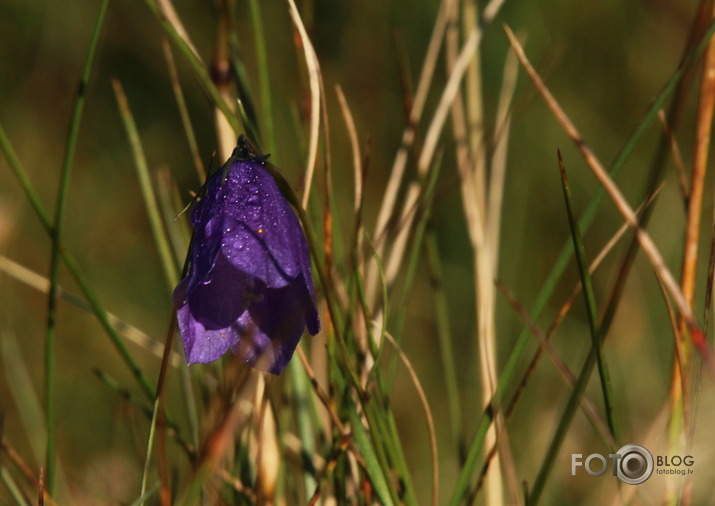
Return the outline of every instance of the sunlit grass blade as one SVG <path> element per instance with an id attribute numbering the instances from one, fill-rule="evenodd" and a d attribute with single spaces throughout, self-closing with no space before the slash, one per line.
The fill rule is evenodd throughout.
<path id="1" fill-rule="evenodd" d="M 143 498 L 147 498 L 149 475 L 150 477 L 152 449 L 154 445 L 154 440 L 156 433 L 156 429 L 159 410 L 159 397 L 157 396 L 152 412 L 148 441 L 147 442 L 147 450 L 142 475 L 140 497 Z M 161 479 L 158 486 L 163 493 L 164 489 Z M 145 502 L 145 499 L 141 499 L 138 506 L 144 506 Z"/>
<path id="2" fill-rule="evenodd" d="M 20 506 L 30 506 L 31 502 L 23 493 L 19 485 L 5 466 L 0 465 L 0 478 L 8 493 L 14 502 L 15 505 Z"/>
<path id="3" fill-rule="evenodd" d="M 187 204 L 182 201 L 176 181 L 172 177 L 169 168 L 165 166 L 158 169 L 157 174 L 157 195 L 159 207 L 162 217 L 163 229 L 164 229 L 171 248 L 172 255 L 174 259 L 174 265 L 180 266 L 184 263 L 191 236 L 190 228 L 186 220 L 178 220 L 177 209 L 180 209 Z"/>
<path id="4" fill-rule="evenodd" d="M 160 484 L 157 480 L 152 486 L 147 488 L 146 492 L 145 492 L 130 505 L 132 506 L 141 506 L 154 495 L 156 494 L 160 486 Z"/>
<path id="5" fill-rule="evenodd" d="M 372 443 L 364 428 L 355 408 L 353 407 L 349 412 L 351 424 L 355 441 L 365 462 L 367 473 L 378 497 L 383 505 L 390 505 L 399 504 L 399 501 L 393 488 L 388 485 L 388 480 L 379 461 Z"/>
<path id="6" fill-rule="evenodd" d="M 304 25 L 294 0 L 288 0 L 289 11 L 294 24 L 300 35 L 308 71 L 311 99 L 308 150 L 301 207 L 306 209 L 309 197 L 318 154 L 319 134 L 322 101 L 321 94 L 321 76 L 319 62 L 313 46 Z"/>
<path id="7" fill-rule="evenodd" d="M 393 475 L 394 473 L 400 486 L 401 498 L 402 504 L 413 505 L 417 505 L 421 504 L 417 497 L 412 478 L 404 452 L 401 444 L 400 433 L 391 405 L 384 412 L 381 421 L 383 426 L 382 430 L 385 434 L 385 444 L 387 448 L 394 467 Z"/>
<path id="8" fill-rule="evenodd" d="M 132 115 L 127 98 L 119 81 L 113 80 L 113 85 L 116 99 L 132 151 L 138 178 L 151 227 L 169 290 L 173 290 L 178 281 L 179 266 L 176 261 L 164 229 L 163 222 L 152 180 L 137 128 Z"/>
<path id="9" fill-rule="evenodd" d="M 395 212 L 398 195 L 403 179 L 408 159 L 408 154 L 415 140 L 417 126 L 421 118 L 427 97 L 431 86 L 448 22 L 448 14 L 455 0 L 443 0 L 440 4 L 422 66 L 408 121 L 401 138 L 401 147 L 397 152 L 393 163 L 377 217 L 374 233 L 378 256 L 382 256 L 385 250 L 386 234 L 388 225 Z M 373 267 L 369 272 L 367 278 L 367 286 L 371 291 L 375 280 L 376 273 Z M 368 298 L 371 302 L 376 293 L 369 291 Z"/>
<path id="10" fill-rule="evenodd" d="M 593 349 L 595 350 L 602 392 L 608 425 L 614 440 L 619 441 L 618 433 L 613 405 L 612 389 L 609 371 L 603 355 L 602 346 L 599 335 L 597 307 L 583 241 L 577 222 L 568 178 L 560 150 L 558 152 L 558 159 L 562 185 L 569 224 L 573 241 L 575 254 L 582 286 L 582 291 L 584 295 Z"/>
<path id="11" fill-rule="evenodd" d="M 0 360 L 2 364 L 2 374 L 9 388 L 8 392 L 13 400 L 17 410 L 17 414 L 21 422 L 30 446 L 31 452 L 36 462 L 43 462 L 44 458 L 46 434 L 45 419 L 42 406 L 42 400 L 33 385 L 31 374 L 18 344 L 16 336 L 7 331 L 3 330 L 0 336 Z"/>
<path id="12" fill-rule="evenodd" d="M 304 369 L 294 361 L 288 365 L 293 395 L 293 401 L 295 405 L 295 421 L 301 446 L 300 450 L 304 468 L 303 477 L 303 485 L 305 489 L 305 500 L 309 501 L 317 485 L 314 474 L 315 470 L 312 463 L 312 456 L 318 453 L 315 442 L 317 431 L 317 424 L 313 418 L 313 400 L 310 395 L 310 381 Z"/>

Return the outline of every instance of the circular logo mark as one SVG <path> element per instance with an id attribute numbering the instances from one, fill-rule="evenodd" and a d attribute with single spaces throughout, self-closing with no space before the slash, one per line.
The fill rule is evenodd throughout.
<path id="1" fill-rule="evenodd" d="M 650 452 L 645 448 L 639 445 L 629 444 L 622 447 L 617 453 L 620 457 L 618 461 L 616 472 L 617 476 L 622 482 L 632 485 L 637 485 L 646 481 L 652 474 L 654 467 L 654 460 Z"/>

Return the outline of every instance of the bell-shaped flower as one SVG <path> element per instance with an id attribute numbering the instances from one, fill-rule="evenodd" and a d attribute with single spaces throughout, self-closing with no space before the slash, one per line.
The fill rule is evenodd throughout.
<path id="1" fill-rule="evenodd" d="M 250 366 L 279 375 L 291 358 L 305 328 L 314 336 L 320 329 L 307 244 L 298 219 L 272 176 L 265 168 L 267 156 L 258 156 L 242 135 L 230 159 L 207 182 L 204 196 L 194 205 L 191 218 L 194 230 L 187 274 L 173 291 L 178 321 L 188 364 L 217 361 L 228 349 Z"/>

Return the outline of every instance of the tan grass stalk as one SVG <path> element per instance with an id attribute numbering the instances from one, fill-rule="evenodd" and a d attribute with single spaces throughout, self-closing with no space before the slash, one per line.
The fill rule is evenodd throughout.
<path id="1" fill-rule="evenodd" d="M 639 227 L 637 216 L 607 172 L 543 82 L 528 60 L 520 44 L 509 27 L 505 26 L 505 32 L 520 61 L 548 106 L 569 137 L 579 150 L 584 160 L 602 185 L 618 210 L 635 233 L 641 247 L 647 256 L 654 270 L 663 283 L 669 296 L 673 299 L 682 317 L 686 323 L 694 341 L 699 347 L 705 361 L 714 375 L 715 369 L 710 351 L 703 339 L 703 333 L 687 300 L 655 244 L 647 232 Z"/>
<path id="2" fill-rule="evenodd" d="M 164 18 L 169 22 L 191 50 L 199 61 L 203 61 L 192 42 L 175 9 L 171 0 L 157 0 L 157 4 Z"/>
<path id="3" fill-rule="evenodd" d="M 157 341 L 141 330 L 111 313 L 107 313 L 108 320 L 120 333 L 130 341 L 147 350 L 154 355 L 161 358 L 164 352 L 164 344 Z M 49 293 L 49 279 L 0 254 L 0 271 L 14 278 L 24 284 L 44 294 Z M 89 304 L 60 286 L 57 292 L 59 297 L 89 312 Z M 180 355 L 172 350 L 170 361 L 171 366 L 177 366 L 181 364 Z"/>
<path id="4" fill-rule="evenodd" d="M 702 203 L 712 127 L 713 113 L 715 109 L 715 39 L 711 39 L 705 53 L 704 67 L 701 79 L 694 157 L 688 199 L 688 212 L 684 255 L 682 267 L 681 289 L 688 304 L 692 304 L 695 291 Z"/>
<path id="5" fill-rule="evenodd" d="M 475 29 L 470 34 L 461 50 L 453 71 L 443 91 L 437 108 L 428 128 L 425 142 L 418 161 L 418 173 L 421 179 L 425 176 L 432 161 L 437 144 L 452 103 L 456 96 L 470 60 L 476 51 L 480 37 L 481 32 Z M 405 251 L 411 232 L 418 200 L 421 190 L 420 182 L 413 181 L 408 189 L 408 193 L 402 210 L 400 222 L 401 226 L 395 239 L 385 271 L 386 279 L 389 286 L 393 282 L 403 261 Z"/>
<path id="6" fill-rule="evenodd" d="M 297 8 L 294 0 L 287 0 L 291 17 L 301 38 L 308 72 L 311 97 L 308 151 L 308 159 L 306 165 L 303 194 L 301 204 L 304 209 L 306 209 L 317 159 L 321 110 L 321 100 L 320 96 L 321 82 L 319 62 L 313 46 L 308 35 Z"/>
<path id="7" fill-rule="evenodd" d="M 350 142 L 353 158 L 354 184 L 354 209 L 355 213 L 359 213 L 362 200 L 362 194 L 363 190 L 362 185 L 362 165 L 359 145 L 357 133 L 353 117 L 350 109 L 341 87 L 337 84 L 335 88 L 338 99 Z"/>
<path id="8" fill-rule="evenodd" d="M 211 63 L 211 78 L 221 98 L 228 106 L 232 113 L 236 111 L 236 99 L 230 86 L 231 80 L 229 48 L 229 37 L 230 27 L 229 18 L 230 14 L 227 0 L 221 0 L 217 1 L 218 12 L 214 57 Z M 217 136 L 220 164 L 229 159 L 236 144 L 236 133 L 220 108 L 216 107 L 214 111 L 214 118 Z"/>
<path id="9" fill-rule="evenodd" d="M 441 46 L 447 26 L 447 13 L 454 0 L 443 0 L 435 22 L 428 48 L 424 59 L 408 123 L 402 135 L 401 145 L 396 154 L 378 215 L 373 235 L 376 247 L 376 253 L 380 258 L 384 255 L 388 222 L 394 214 L 398 194 L 403 182 L 404 173 L 408 158 L 409 152 L 413 145 L 416 133 L 416 129 L 421 117 L 434 74 Z M 366 284 L 368 304 L 373 305 L 379 290 L 377 281 L 378 277 L 378 268 L 374 262 L 369 265 Z"/>
<path id="10" fill-rule="evenodd" d="M 669 141 L 675 169 L 677 174 L 683 201 L 687 201 L 690 191 L 684 167 L 685 163 L 675 135 L 664 110 L 660 110 L 658 114 L 658 118 L 663 128 L 664 133 Z"/>
<path id="11" fill-rule="evenodd" d="M 266 374 L 259 374 L 254 400 L 254 406 L 260 406 L 256 414 L 256 450 L 255 461 L 257 465 L 257 481 L 260 492 L 260 499 L 267 504 L 272 504 L 275 499 L 276 485 L 280 470 L 282 460 L 277 437 L 275 416 L 268 397 Z"/>
<path id="12" fill-rule="evenodd" d="M 466 75 L 466 107 L 459 93 L 452 104 L 452 124 L 457 145 L 458 168 L 461 181 L 460 189 L 470 242 L 472 246 L 476 300 L 475 312 L 483 399 L 485 403 L 493 397 L 497 380 L 496 359 L 496 338 L 494 316 L 496 295 L 494 281 L 497 277 L 500 223 L 508 138 L 510 101 L 514 91 L 517 67 L 515 59 L 505 67 L 503 86 L 497 113 L 497 132 L 501 132 L 495 143 L 495 158 L 491 159 L 490 176 L 486 172 L 487 163 L 482 96 L 481 64 L 478 51 L 468 63 Z M 503 503 L 502 469 L 506 472 L 512 499 L 518 498 L 519 488 L 508 446 L 497 440 L 497 433 L 505 436 L 503 415 L 496 413 L 494 426 L 490 428 L 485 440 L 487 447 L 499 447 L 502 459 L 495 451 L 487 456 L 493 459 L 487 479 L 487 504 L 499 504 Z M 456 52 L 458 33 L 456 26 L 457 9 L 454 9 L 451 27 L 447 35 L 447 67 L 453 69 L 457 66 Z M 468 0 L 464 5 L 463 19 L 465 32 L 469 33 L 477 28 L 475 24 L 478 17 L 476 3 Z"/>
<path id="13" fill-rule="evenodd" d="M 162 50 L 164 55 L 171 84 L 182 120 L 187 140 L 199 181 L 202 183 L 206 180 L 206 171 L 200 156 L 197 142 L 188 112 L 184 95 L 179 78 L 174 57 L 168 40 L 164 37 L 162 40 Z"/>

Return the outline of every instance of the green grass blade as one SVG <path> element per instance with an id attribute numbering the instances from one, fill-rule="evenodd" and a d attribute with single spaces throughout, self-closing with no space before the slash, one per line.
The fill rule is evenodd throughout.
<path id="1" fill-rule="evenodd" d="M 96 317 L 127 366 L 139 384 L 145 395 L 153 401 L 154 391 L 145 377 L 141 369 L 124 343 L 124 339 L 118 332 L 79 268 L 78 264 L 72 255 L 64 250 L 60 243 L 60 255 L 68 269 L 74 278 Z M 46 232 L 51 235 L 53 230 L 48 215 L 24 169 L 16 155 L 9 141 L 1 124 L 0 125 L 0 148 L 5 156 L 13 173 L 17 177 L 26 196 Z"/>
<path id="2" fill-rule="evenodd" d="M 464 442 L 463 438 L 462 413 L 459 394 L 455 356 L 453 346 L 453 338 L 450 327 L 449 307 L 444 289 L 444 283 L 440 259 L 437 249 L 437 240 L 433 230 L 428 228 L 425 243 L 426 256 L 430 271 L 431 284 L 435 301 L 435 311 L 437 323 L 437 339 L 439 343 L 440 355 L 446 388 L 448 409 L 449 409 L 452 434 L 461 458 Z"/>
<path id="3" fill-rule="evenodd" d="M 374 489 L 380 500 L 381 504 L 388 506 L 399 503 L 393 495 L 393 492 L 387 481 L 381 465 L 372 443 L 362 424 L 356 409 L 353 405 L 349 410 L 349 414 L 354 437 L 356 443 L 365 462 L 367 472 Z"/>
<path id="4" fill-rule="evenodd" d="M 47 323 L 45 341 L 45 411 L 47 432 L 45 462 L 46 485 L 48 494 L 53 498 L 56 493 L 55 395 L 54 383 L 55 375 L 56 317 L 58 279 L 60 260 L 60 240 L 62 236 L 64 218 L 72 168 L 85 101 L 85 95 L 94 61 L 94 57 L 108 6 L 108 0 L 103 0 L 99 9 L 90 41 L 71 116 L 66 142 L 57 195 L 53 231 L 51 235 L 52 243 L 50 265 Z"/>
<path id="5" fill-rule="evenodd" d="M 2 373 L 8 389 L 9 397 L 5 402 L 14 401 L 17 411 L 16 415 L 20 421 L 30 446 L 31 453 L 36 462 L 42 462 L 46 435 L 45 422 L 42 406 L 42 400 L 33 385 L 32 375 L 27 363 L 21 352 L 17 338 L 13 333 L 3 330 L 0 334 L 0 361 Z"/>
<path id="6" fill-rule="evenodd" d="M 149 489 L 130 505 L 132 506 L 139 506 L 143 504 L 154 495 L 159 491 L 160 486 L 160 482 L 156 481 Z"/>
<path id="7" fill-rule="evenodd" d="M 577 224 L 570 187 L 563 160 L 559 150 L 558 155 L 562 186 L 577 263 L 585 300 L 593 348 L 595 350 L 606 414 L 606 418 L 614 441 L 619 442 L 618 432 L 613 407 L 612 385 L 607 365 L 603 356 L 602 345 L 599 335 L 597 307 L 582 237 Z"/>
<path id="8" fill-rule="evenodd" d="M 21 506 L 30 506 L 30 504 L 23 494 L 21 489 L 5 466 L 0 465 L 0 478 L 10 496 L 15 501 L 14 504 Z"/>
<path id="9" fill-rule="evenodd" d="M 159 416 L 159 405 L 160 399 L 158 394 L 153 407 L 147 446 L 147 450 L 142 475 L 140 497 L 145 498 L 148 492 L 148 483 L 152 457 L 152 450 L 156 433 L 158 414 Z M 138 505 L 142 506 L 145 504 L 144 499 L 142 499 Z"/>
<path id="10" fill-rule="evenodd" d="M 547 480 L 562 444 L 565 439 L 568 428 L 572 421 L 576 412 L 597 360 L 596 349 L 592 346 L 583 366 L 575 386 L 568 401 L 567 405 L 561 417 L 553 438 L 538 474 L 531 489 L 531 494 L 528 503 L 536 505 L 539 501 Z"/>
<path id="11" fill-rule="evenodd" d="M 303 472 L 303 483 L 306 495 L 304 499 L 309 500 L 317 485 L 314 475 L 315 471 L 312 461 L 312 456 L 316 454 L 315 440 L 316 428 L 312 415 L 312 401 L 310 395 L 310 382 L 304 368 L 293 360 L 288 366 L 294 398 L 296 423 L 298 431 L 298 436 L 301 442 L 301 454 L 303 465 L 307 472 Z"/>

